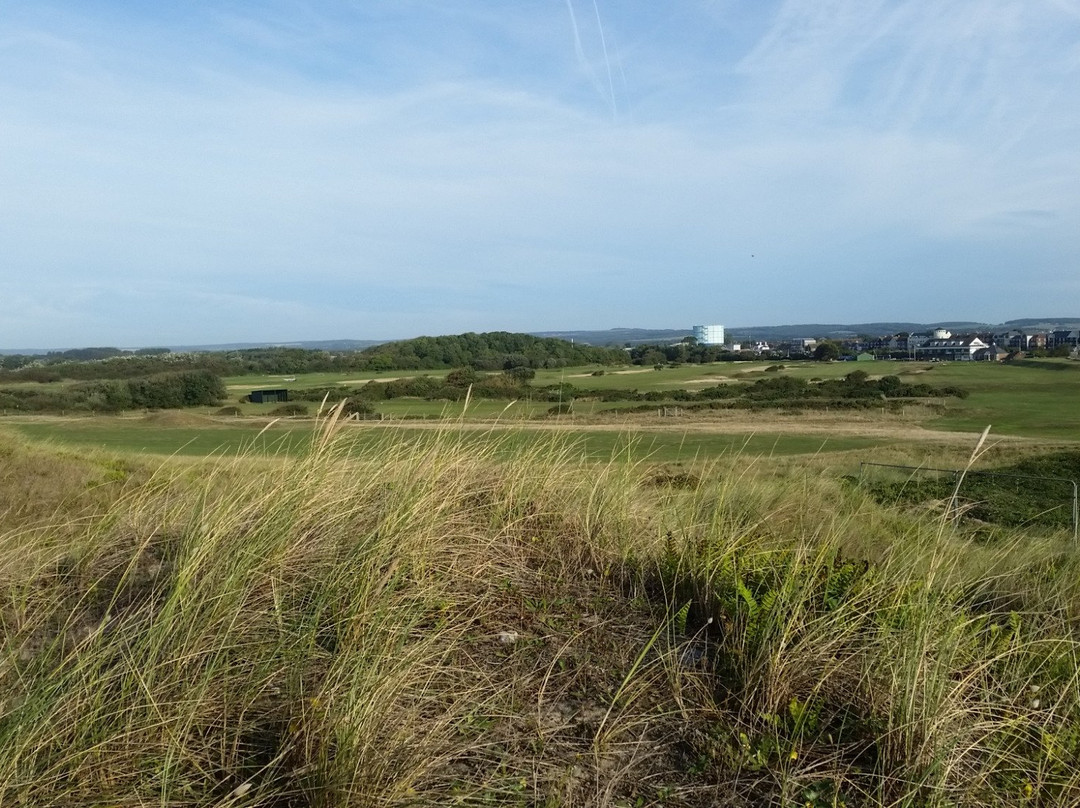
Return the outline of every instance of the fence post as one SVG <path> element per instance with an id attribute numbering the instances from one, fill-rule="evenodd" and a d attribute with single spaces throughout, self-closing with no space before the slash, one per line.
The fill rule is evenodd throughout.
<path id="1" fill-rule="evenodd" d="M 1074 543 L 1076 543 L 1080 534 L 1078 531 L 1078 525 L 1080 525 L 1080 506 L 1078 506 L 1078 486 L 1076 481 L 1072 481 L 1073 493 L 1073 513 Z"/>

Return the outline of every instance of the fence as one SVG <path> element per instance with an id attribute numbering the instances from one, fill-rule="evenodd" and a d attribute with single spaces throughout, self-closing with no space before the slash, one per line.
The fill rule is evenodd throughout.
<path id="1" fill-rule="evenodd" d="M 1065 478 L 1009 474 L 997 472 L 933 468 L 873 463 L 860 463 L 860 480 L 867 468 L 886 469 L 907 472 L 904 487 L 909 485 L 931 498 L 947 499 L 951 517 L 956 520 L 966 513 L 1004 524 L 1019 525 L 1034 523 L 1057 525 L 1071 524 L 1074 541 L 1080 540 L 1080 501 L 1077 481 Z M 935 479 L 927 480 L 930 475 L 935 475 Z"/>

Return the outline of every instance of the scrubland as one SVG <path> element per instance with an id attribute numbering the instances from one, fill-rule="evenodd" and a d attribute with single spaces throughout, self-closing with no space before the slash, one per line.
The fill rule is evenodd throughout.
<path id="1" fill-rule="evenodd" d="M 877 502 L 858 485 L 823 467 L 729 455 L 673 467 L 623 458 L 585 463 L 574 437 L 553 430 L 539 439 L 516 442 L 508 429 L 479 442 L 453 424 L 411 433 L 385 429 L 358 446 L 331 416 L 314 432 L 307 450 L 277 457 L 251 454 L 193 460 L 64 453 L 0 432 L 0 629 L 0 806 L 371 806 L 448 805 L 573 806 L 1068 806 L 1080 803 L 1080 555 L 1066 532 L 1002 529 L 988 541 L 944 518 L 944 508 Z"/>

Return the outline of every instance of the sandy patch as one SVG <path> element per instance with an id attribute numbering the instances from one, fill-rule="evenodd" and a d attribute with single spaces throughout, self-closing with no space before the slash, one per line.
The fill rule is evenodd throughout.
<path id="1" fill-rule="evenodd" d="M 227 390 L 245 390 L 268 389 L 293 383 L 282 380 L 280 381 L 258 385 L 228 385 Z M 357 385 L 364 384 L 370 381 L 386 382 L 398 380 L 405 377 L 380 377 L 375 379 L 363 379 L 345 380 L 336 382 L 328 383 L 324 386 L 345 385 Z"/>

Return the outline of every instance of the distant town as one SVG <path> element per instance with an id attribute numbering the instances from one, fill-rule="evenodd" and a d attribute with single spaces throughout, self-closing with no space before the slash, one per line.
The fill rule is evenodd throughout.
<path id="1" fill-rule="evenodd" d="M 1044 331 L 1019 329 L 962 333 L 954 333 L 941 327 L 922 332 L 900 332 L 877 336 L 857 336 L 826 339 L 799 337 L 773 341 L 755 340 L 745 342 L 725 340 L 725 330 L 723 325 L 694 325 L 692 336 L 685 337 L 681 342 L 714 347 L 733 354 L 751 354 L 765 358 L 773 357 L 858 360 L 863 361 L 875 360 L 1004 361 L 1019 354 L 1066 357 L 1080 353 L 1080 329 L 1065 329 Z"/>

